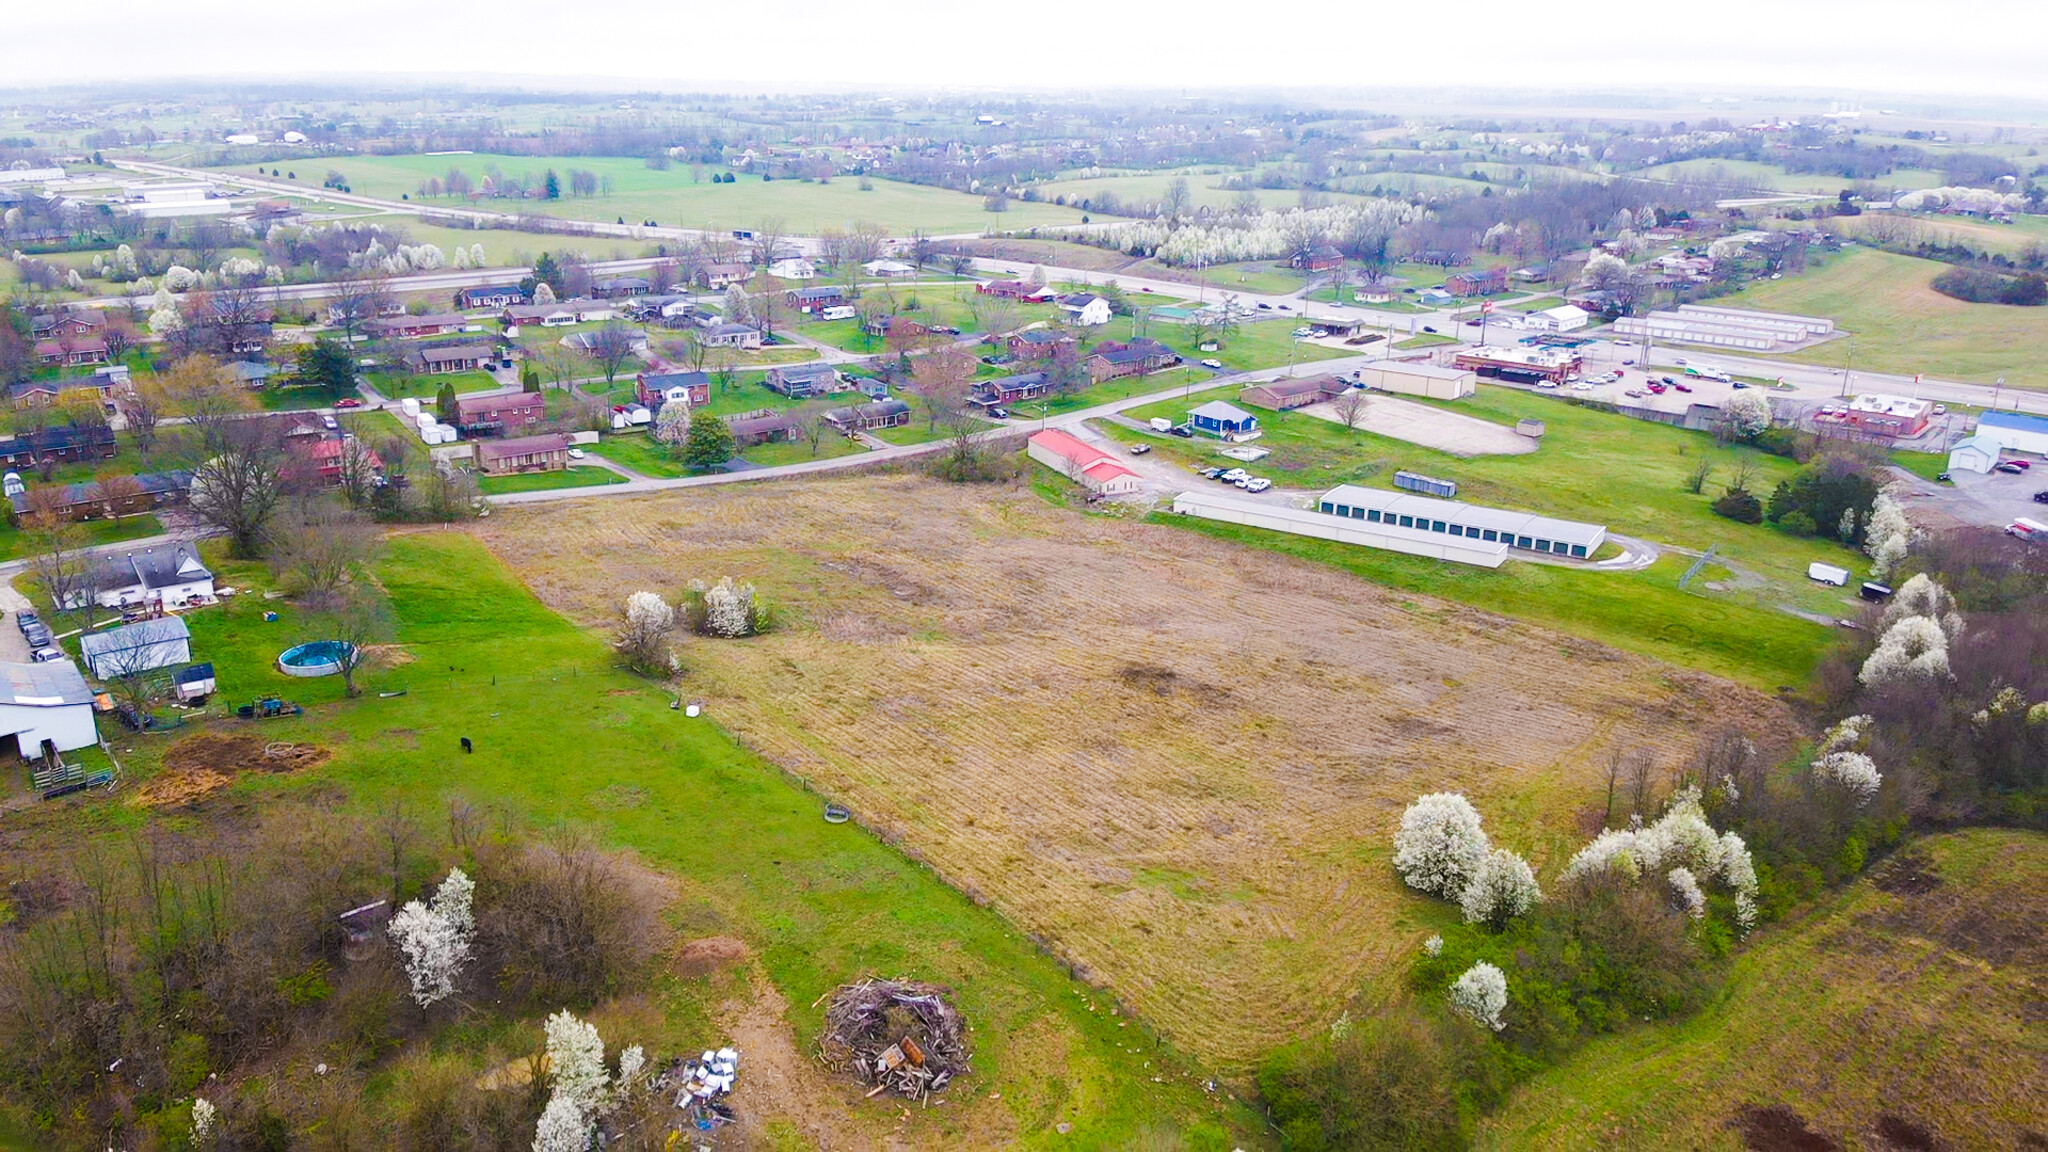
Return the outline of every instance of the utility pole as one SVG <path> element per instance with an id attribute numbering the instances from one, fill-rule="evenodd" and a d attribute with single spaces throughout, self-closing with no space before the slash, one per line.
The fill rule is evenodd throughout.
<path id="1" fill-rule="evenodd" d="M 1850 369 L 1853 363 L 1853 342 L 1848 345 L 1843 372 L 1843 379 L 1841 392 L 1838 398 L 1846 399 L 1850 380 Z"/>

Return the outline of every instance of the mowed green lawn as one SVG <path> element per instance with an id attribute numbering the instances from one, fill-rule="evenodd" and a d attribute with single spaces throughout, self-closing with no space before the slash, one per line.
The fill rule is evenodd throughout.
<path id="1" fill-rule="evenodd" d="M 856 824 L 830 825 L 821 818 L 824 801 L 727 737 L 714 717 L 686 718 L 663 686 L 619 670 L 608 642 L 550 612 L 476 541 L 459 533 L 430 532 L 393 538 L 377 571 L 408 661 L 367 671 L 364 696 L 343 701 L 339 678 L 286 679 L 271 666 L 277 652 L 306 637 L 290 604 L 247 597 L 189 616 L 195 654 L 215 664 L 223 703 L 277 692 L 308 706 L 305 717 L 251 724 L 216 718 L 209 729 L 331 747 L 334 759 L 303 773 L 241 777 L 230 802 L 259 804 L 272 795 L 319 795 L 371 815 L 401 802 L 427 826 L 458 797 L 517 827 L 575 826 L 667 875 L 676 886 L 672 920 L 688 935 L 733 935 L 745 940 L 786 1003 L 798 1053 L 811 1052 L 823 1019 L 813 1004 L 836 985 L 869 974 L 903 975 L 948 985 L 973 1029 L 974 1074 L 952 1093 L 954 1107 L 915 1108 L 902 1130 L 909 1144 L 932 1147 L 975 1143 L 953 1116 L 1002 1117 L 1006 1142 L 1028 1147 L 1125 1147 L 1165 1132 L 1195 1148 L 1258 1147 L 1258 1118 L 1201 1087 L 1203 1076 L 1099 1000 L 996 913 L 978 906 Z M 666 978 L 646 992 L 655 1012 L 709 1038 L 717 1005 L 736 994 L 729 980 Z M 147 778 L 169 740 L 123 740 L 129 780 Z M 257 590 L 270 583 L 261 565 L 218 563 L 222 581 Z M 717 659 L 710 642 L 691 642 L 685 660 Z M 901 1107 L 870 1101 L 885 1127 Z M 844 1106 L 829 1100 L 796 1100 L 788 1108 Z"/>
<path id="2" fill-rule="evenodd" d="M 603 486 L 625 483 L 626 478 L 605 467 L 584 465 L 571 467 L 564 470 L 479 478 L 479 488 L 485 495 L 492 495 L 530 491 Z"/>
<path id="3" fill-rule="evenodd" d="M 83 545 L 92 546 L 113 544 L 162 534 L 166 530 L 157 516 L 144 514 L 109 520 L 93 520 L 79 524 Z M 0 518 L 0 561 L 24 559 L 39 549 L 31 533 L 23 531 L 4 518 Z"/>
<path id="4" fill-rule="evenodd" d="M 1080 210 L 1013 200 L 1005 213 L 987 213 L 979 196 L 876 178 L 870 191 L 861 191 L 857 176 L 836 176 L 828 183 L 763 179 L 742 173 L 735 183 L 710 183 L 710 170 L 696 183 L 686 163 L 659 172 L 630 157 L 535 157 L 476 154 L 441 156 L 356 156 L 300 165 L 298 183 L 317 189 L 329 167 L 345 175 L 353 193 L 392 200 L 408 195 L 422 207 L 472 207 L 467 199 L 417 197 L 422 180 L 459 169 L 479 185 L 489 164 L 510 176 L 532 174 L 535 185 L 549 168 L 557 173 L 563 197 L 554 201 L 481 199 L 473 206 L 481 210 L 531 213 L 568 219 L 637 224 L 651 219 L 664 228 L 750 229 L 778 217 L 792 233 L 809 234 L 868 220 L 899 236 L 920 228 L 937 233 L 1021 228 L 1079 223 Z M 614 194 L 579 198 L 568 195 L 571 168 L 613 178 Z"/>
<path id="5" fill-rule="evenodd" d="M 2048 841 L 2034 831 L 1980 829 L 1926 838 L 1900 852 L 1927 861 L 1925 890 L 1886 883 L 1888 862 L 1807 916 L 1764 928 L 1734 961 L 1724 993 L 1688 1020 L 1602 1037 L 1518 1088 L 1501 1109 L 1480 1123 L 1478 1148 L 1742 1148 L 1731 1122 L 1743 1107 L 1787 1106 L 1824 1139 L 1753 1147 L 2028 1147 L 2042 1129 L 2048 1037 L 2040 1023 L 2038 927 L 2048 873 Z M 1883 1143 L 1868 1138 L 1886 1114 L 1932 1131 L 1939 1142 Z"/>
<path id="6" fill-rule="evenodd" d="M 1849 248 L 1800 275 L 1757 284 L 1715 302 L 1723 305 L 1830 317 L 1851 335 L 1782 358 L 1840 368 L 1853 350 L 1853 369 L 1898 374 L 1921 373 L 1985 384 L 2003 376 L 2008 386 L 2048 389 L 2048 308 L 1969 303 L 1938 294 L 1928 284 L 1947 264 L 1860 247 Z"/>

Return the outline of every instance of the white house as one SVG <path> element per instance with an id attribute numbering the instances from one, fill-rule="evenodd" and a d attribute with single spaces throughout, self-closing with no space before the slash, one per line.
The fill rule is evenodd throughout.
<path id="1" fill-rule="evenodd" d="M 1565 332 L 1582 328 L 1589 322 L 1590 314 L 1583 309 L 1568 304 L 1531 313 L 1523 322 L 1525 326 L 1553 332 Z"/>
<path id="2" fill-rule="evenodd" d="M 103 680 L 191 662 L 189 629 L 182 618 L 171 616 L 148 620 L 98 633 L 88 633 L 80 637 L 80 649 L 88 669 L 95 678 Z"/>
<path id="3" fill-rule="evenodd" d="M 1110 321 L 1112 313 L 1109 301 L 1101 297 L 1090 294 L 1079 294 L 1060 298 L 1059 307 L 1071 317 L 1072 323 L 1081 326 L 1097 326 L 1106 324 Z"/>
<path id="4" fill-rule="evenodd" d="M 1983 474 L 1989 474 L 1999 461 L 2002 449 L 2001 443 L 1993 436 L 1978 434 L 1960 441 L 1953 446 L 1949 452 L 1947 468 L 1949 472 L 1965 471 Z"/>
<path id="5" fill-rule="evenodd" d="M 206 601 L 214 596 L 214 578 L 191 545 L 183 543 L 143 549 L 105 559 L 93 571 L 94 598 L 99 605 L 112 610 L 155 604 L 181 605 L 196 597 Z M 83 593 L 72 593 L 65 607 L 79 607 Z"/>
<path id="6" fill-rule="evenodd" d="M 884 279 L 911 276 L 915 270 L 913 266 L 902 261 L 884 258 L 866 262 L 863 266 L 868 275 Z"/>
<path id="7" fill-rule="evenodd" d="M 27 664 L 0 664 L 0 738 L 13 735 L 22 757 L 38 756 L 46 739 L 60 752 L 92 746 L 98 738 L 93 716 L 94 695 L 75 666 L 67 660 Z"/>
<path id="8" fill-rule="evenodd" d="M 816 268 L 809 260 L 799 257 L 778 260 L 769 265 L 767 273 L 777 278 L 787 280 L 810 280 L 816 277 Z"/>

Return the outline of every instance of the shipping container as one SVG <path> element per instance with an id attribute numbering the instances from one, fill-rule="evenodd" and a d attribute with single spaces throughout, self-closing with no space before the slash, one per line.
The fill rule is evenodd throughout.
<path id="1" fill-rule="evenodd" d="M 1406 471 L 1396 471 L 1393 482 L 1396 488 L 1442 498 L 1454 498 L 1457 493 L 1457 484 L 1453 481 L 1434 478 Z"/>

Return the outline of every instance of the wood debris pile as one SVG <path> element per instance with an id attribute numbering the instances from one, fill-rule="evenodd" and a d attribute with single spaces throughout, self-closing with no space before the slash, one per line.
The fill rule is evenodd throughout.
<path id="1" fill-rule="evenodd" d="M 955 1077 L 969 1070 L 961 1017 L 948 1000 L 945 988 L 911 981 L 870 979 L 843 986 L 832 995 L 820 1044 L 822 1061 L 835 1072 L 850 1073 L 872 1087 L 869 1096 L 889 1091 L 913 1100 L 944 1089 Z"/>

